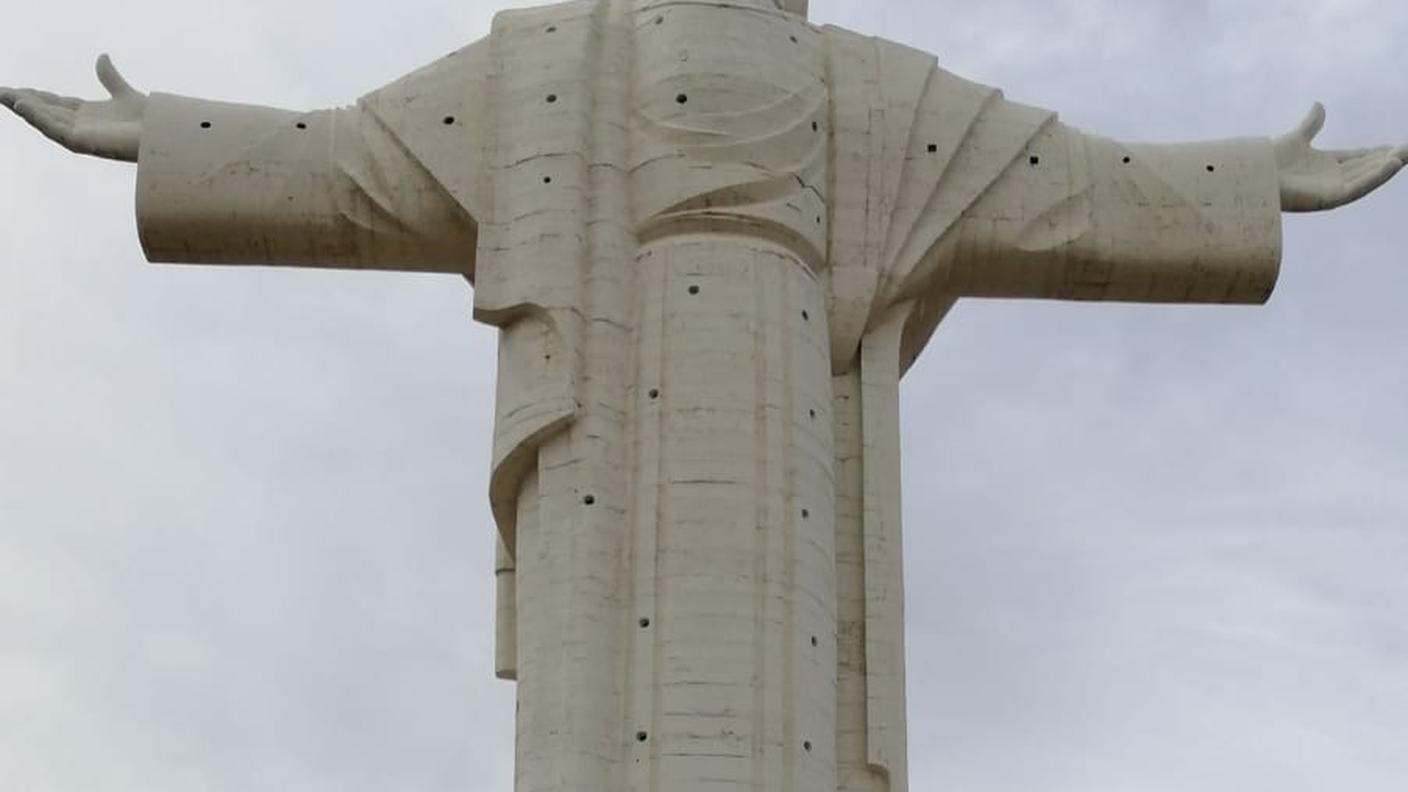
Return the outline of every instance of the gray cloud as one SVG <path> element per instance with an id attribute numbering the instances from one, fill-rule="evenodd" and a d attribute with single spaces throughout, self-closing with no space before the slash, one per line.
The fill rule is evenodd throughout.
<path id="1" fill-rule="evenodd" d="M 0 125 L 0 569 L 0 778 L 12 790 L 509 790 L 512 782 L 512 688 L 491 679 L 491 523 L 485 496 L 494 334 L 469 322 L 469 287 L 449 277 L 161 267 L 143 264 L 132 227 L 130 169 L 67 156 L 7 117 Z M 1400 572 L 1408 558 L 1408 325 L 1400 232 L 1408 191 L 1403 182 L 1336 216 L 1288 219 L 1285 273 L 1274 301 L 1263 310 L 964 302 L 936 338 L 904 389 L 913 773 L 915 790 L 1397 792 L 1408 773 L 1408 586 Z M 1327 145 L 1408 140 L 1398 47 L 1408 36 L 1408 9 L 1389 1 L 996 0 L 983 4 L 815 1 L 812 18 L 893 38 L 938 54 L 946 66 L 1097 132 L 1138 140 L 1280 133 L 1317 98 L 1330 106 Z M 484 2 L 174 4 L 143 0 L 126 4 L 36 5 L 12 11 L 0 80 L 91 95 L 90 58 L 107 49 L 141 87 L 299 108 L 343 103 L 485 33 L 495 6 Z"/>

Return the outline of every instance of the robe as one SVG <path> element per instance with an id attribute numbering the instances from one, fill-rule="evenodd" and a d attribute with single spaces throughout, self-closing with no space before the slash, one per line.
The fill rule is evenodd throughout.
<path id="1" fill-rule="evenodd" d="M 140 237 L 151 261 L 392 269 L 461 273 L 475 285 L 475 317 L 500 331 L 491 495 L 498 541 L 497 672 L 518 682 L 517 790 L 820 790 L 898 792 L 907 788 L 897 384 L 957 298 L 969 297 L 1259 304 L 1270 296 L 1280 260 L 1279 179 L 1270 140 L 1254 138 L 1183 145 L 1132 145 L 1086 134 L 939 67 L 930 55 L 893 43 L 807 22 L 760 0 L 579 0 L 497 16 L 491 35 L 344 108 L 305 114 L 153 94 L 144 124 L 136 192 Z"/>

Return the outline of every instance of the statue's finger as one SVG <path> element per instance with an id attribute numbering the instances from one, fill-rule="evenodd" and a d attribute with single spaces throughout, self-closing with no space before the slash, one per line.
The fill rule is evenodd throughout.
<path id="1" fill-rule="evenodd" d="M 1296 135 L 1307 141 L 1313 141 L 1323 128 L 1327 117 L 1326 109 L 1322 103 L 1316 101 L 1306 117 L 1297 128 Z"/>
<path id="2" fill-rule="evenodd" d="M 38 126 L 36 119 L 36 105 L 28 101 L 22 95 L 11 105 L 11 109 L 24 120 L 34 126 Z"/>
<path id="3" fill-rule="evenodd" d="M 42 134 L 59 144 L 67 147 L 72 124 L 65 125 L 62 120 L 55 117 L 40 104 L 25 98 L 16 103 L 13 110 Z"/>
<path id="4" fill-rule="evenodd" d="M 61 108 L 41 105 L 35 113 L 41 120 L 46 130 L 56 136 L 56 139 L 66 140 L 70 136 L 75 125 L 75 113 Z"/>
<path id="5" fill-rule="evenodd" d="M 1341 169 L 1346 182 L 1353 184 L 1370 174 L 1378 171 L 1384 163 L 1386 158 L 1384 150 L 1377 152 L 1371 152 L 1354 159 L 1341 162 Z"/>
<path id="6" fill-rule="evenodd" d="M 21 92 L 17 89 L 6 87 L 0 87 L 0 105 L 13 110 L 20 97 Z"/>
<path id="7" fill-rule="evenodd" d="M 1358 200 L 1381 187 L 1396 175 L 1405 164 L 1397 158 L 1389 157 L 1375 169 L 1351 183 L 1348 191 L 1348 195 L 1344 203 L 1350 203 Z"/>
<path id="8" fill-rule="evenodd" d="M 1343 182 L 1354 196 L 1351 200 L 1356 200 L 1379 186 L 1398 172 L 1408 160 L 1408 147 L 1395 147 L 1385 146 L 1367 150 L 1360 156 L 1340 163 Z M 1360 189 L 1367 184 L 1367 189 Z M 1383 176 L 1387 170 L 1387 177 Z"/>
<path id="9" fill-rule="evenodd" d="M 109 55 L 103 54 L 98 59 L 96 68 L 98 79 L 114 98 L 138 93 L 125 79 L 113 64 Z"/>
<path id="10" fill-rule="evenodd" d="M 54 106 L 60 107 L 71 110 L 75 110 L 83 104 L 83 100 L 73 97 L 64 96 L 46 91 L 33 90 L 29 92 L 34 96 L 40 98 Z"/>
<path id="11" fill-rule="evenodd" d="M 1385 146 L 1369 148 L 1338 150 L 1331 153 L 1341 165 L 1350 166 L 1354 164 L 1383 157 L 1391 151 L 1391 147 Z"/>

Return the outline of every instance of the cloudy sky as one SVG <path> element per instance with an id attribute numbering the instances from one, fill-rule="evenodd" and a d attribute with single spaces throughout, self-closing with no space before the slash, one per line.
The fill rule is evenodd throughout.
<path id="1" fill-rule="evenodd" d="M 449 277 L 145 265 L 133 230 L 131 168 L 67 155 L 8 116 L 0 117 L 0 787 L 21 792 L 110 790 L 501 791 L 511 789 L 513 688 L 491 678 L 491 528 L 486 489 L 494 333 L 470 322 L 470 287 Z M 1187 308 L 967 302 L 956 310 L 904 387 L 912 788 L 969 792 L 1400 792 L 1408 775 L 1408 524 L 1408 177 L 1336 216 L 1290 218 L 1282 284 L 1268 308 Z M 1398 0 L 814 0 L 813 17 L 934 51 L 951 70 L 1004 88 L 1011 98 L 1060 110 L 1068 123 L 1132 141 L 1281 133 L 1320 98 L 1331 110 L 1325 145 L 1408 142 L 1407 6 Z M 477 0 L 47 3 L 22 0 L 7 5 L 0 82 L 96 96 L 91 60 L 104 50 L 143 88 L 305 109 L 343 103 L 485 33 L 496 4 Z"/>

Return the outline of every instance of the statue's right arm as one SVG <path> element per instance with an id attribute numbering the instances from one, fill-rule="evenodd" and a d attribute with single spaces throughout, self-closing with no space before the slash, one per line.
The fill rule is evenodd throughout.
<path id="1" fill-rule="evenodd" d="M 454 272 L 472 276 L 478 228 L 467 201 L 456 197 L 402 139 L 408 122 L 373 96 L 350 107 L 303 113 L 158 94 L 145 95 L 130 87 L 104 55 L 98 66 L 99 78 L 112 96 L 108 101 L 89 102 L 32 90 L 0 89 L 0 101 L 57 143 L 77 153 L 138 163 L 137 216 L 142 246 L 151 261 L 220 264 L 248 264 Z M 471 152 L 478 146 L 470 118 L 416 118 L 408 125 L 461 136 L 456 143 Z"/>

